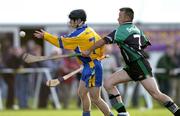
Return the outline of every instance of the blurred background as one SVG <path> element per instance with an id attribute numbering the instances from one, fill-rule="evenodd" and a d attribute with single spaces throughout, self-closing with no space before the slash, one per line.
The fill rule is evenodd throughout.
<path id="1" fill-rule="evenodd" d="M 180 1 L 178 0 L 153 0 L 149 1 L 145 0 L 110 0 L 112 1 L 96 0 L 86 1 L 80 0 L 34 0 L 29 1 L 27 0 L 1 0 L 0 15 L 1 15 L 0 22 L 0 110 L 9 109 L 17 110 L 20 109 L 29 109 L 46 108 L 57 109 L 62 108 L 67 109 L 72 108 L 81 108 L 81 104 L 79 99 L 77 96 L 77 87 L 81 75 L 80 73 L 69 79 L 56 88 L 49 88 L 45 86 L 46 79 L 56 78 L 64 75 L 78 68 L 79 66 L 75 58 L 71 58 L 60 60 L 47 61 L 30 64 L 26 64 L 21 59 L 22 52 L 27 52 L 36 55 L 50 55 L 65 54 L 69 52 L 55 47 L 44 41 L 35 39 L 33 36 L 34 30 L 44 29 L 50 33 L 58 36 L 70 33 L 70 30 L 67 24 L 68 22 L 68 13 L 72 10 L 82 8 L 87 12 L 87 24 L 95 29 L 102 37 L 115 29 L 118 25 L 117 19 L 120 7 L 130 7 L 134 9 L 135 15 L 134 23 L 142 29 L 149 38 L 152 44 L 146 51 L 149 56 L 149 60 L 152 66 L 154 75 L 159 85 L 161 91 L 172 97 L 175 102 L 180 105 L 180 54 L 180 15 L 178 14 Z M 131 83 L 119 85 L 118 87 L 124 98 L 124 102 L 127 107 L 152 109 L 152 108 L 157 107 L 155 102 L 152 99 L 138 83 L 131 82 Z M 104 72 L 104 79 L 113 72 L 121 68 L 124 64 L 119 49 L 116 45 L 108 45 L 106 48 L 106 53 L 111 55 L 111 57 L 102 61 Z M 109 102 L 106 92 L 103 90 L 102 95 L 108 104 Z M 26 36 L 22 38 L 19 35 L 20 30 L 26 32 Z"/>

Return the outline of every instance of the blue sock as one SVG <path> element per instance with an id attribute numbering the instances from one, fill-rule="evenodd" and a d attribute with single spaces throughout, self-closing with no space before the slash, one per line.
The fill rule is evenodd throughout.
<path id="1" fill-rule="evenodd" d="M 86 111 L 88 112 L 83 112 L 83 116 L 90 116 L 90 111 Z"/>

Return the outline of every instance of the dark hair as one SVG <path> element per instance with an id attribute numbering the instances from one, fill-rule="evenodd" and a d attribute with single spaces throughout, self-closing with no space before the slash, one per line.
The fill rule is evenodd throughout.
<path id="1" fill-rule="evenodd" d="M 86 16 L 87 18 L 85 11 L 82 9 L 77 9 L 72 11 L 71 11 L 69 15 L 69 19 L 75 20 L 80 19 L 82 20 L 80 21 L 86 21 Z"/>
<path id="2" fill-rule="evenodd" d="M 133 9 L 132 9 L 128 7 L 123 7 L 125 8 L 121 8 L 120 11 L 124 11 L 127 16 L 131 19 L 132 22 L 134 18 L 134 13 Z"/>

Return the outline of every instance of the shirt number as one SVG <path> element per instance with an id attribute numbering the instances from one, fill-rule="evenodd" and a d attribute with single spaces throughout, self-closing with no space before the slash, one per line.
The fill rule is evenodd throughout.
<path id="1" fill-rule="evenodd" d="M 89 41 L 94 43 L 95 45 L 95 38 L 93 37 L 89 39 Z M 95 50 L 94 49 L 93 54 L 96 54 Z"/>
<path id="2" fill-rule="evenodd" d="M 141 38 L 139 37 L 142 37 L 138 34 L 134 34 L 133 36 L 134 38 L 138 38 L 138 42 L 139 48 L 138 46 L 139 50 L 141 50 L 141 46 L 142 46 L 141 42 Z"/>

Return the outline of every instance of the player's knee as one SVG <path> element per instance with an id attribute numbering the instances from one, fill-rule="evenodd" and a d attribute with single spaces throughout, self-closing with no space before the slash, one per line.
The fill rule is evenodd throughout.
<path id="1" fill-rule="evenodd" d="M 92 102 L 95 103 L 100 99 L 100 95 L 95 93 L 91 94 L 90 92 L 90 97 Z"/>
<path id="2" fill-rule="evenodd" d="M 77 92 L 78 96 L 82 95 L 80 94 L 80 90 L 79 88 Z"/>
<path id="3" fill-rule="evenodd" d="M 81 95 L 78 91 L 78 95 L 81 99 Z"/>
<path id="4" fill-rule="evenodd" d="M 95 104 L 97 103 L 97 99 L 91 99 L 91 102 Z"/>
<path id="5" fill-rule="evenodd" d="M 100 98 L 101 97 L 91 97 L 91 102 L 95 104 L 97 104 L 99 102 Z"/>
<path id="6" fill-rule="evenodd" d="M 106 90 L 108 90 L 112 88 L 114 86 L 107 80 L 109 79 L 105 79 L 104 84 L 105 85 L 103 85 Z"/>
<path id="7" fill-rule="evenodd" d="M 85 92 L 83 92 L 83 91 L 79 89 L 78 91 L 78 95 L 81 99 L 86 96 Z"/>

